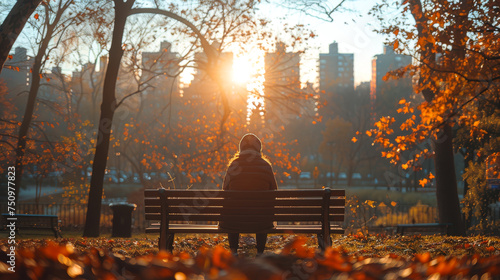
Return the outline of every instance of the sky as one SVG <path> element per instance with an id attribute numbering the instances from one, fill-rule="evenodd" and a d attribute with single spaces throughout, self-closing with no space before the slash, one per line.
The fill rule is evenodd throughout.
<path id="1" fill-rule="evenodd" d="M 367 14 L 375 4 L 376 0 L 349 0 L 344 3 L 344 7 L 348 9 L 336 12 L 331 16 L 335 19 L 332 23 L 312 17 L 298 12 L 283 8 L 271 7 L 267 9 L 263 8 L 259 12 L 276 22 L 277 26 L 275 30 L 279 31 L 280 22 L 285 21 L 292 23 L 300 23 L 306 25 L 315 32 L 317 36 L 313 41 L 312 48 L 302 57 L 301 74 L 301 81 L 317 79 L 318 73 L 318 65 L 319 53 L 328 53 L 329 44 L 337 41 L 340 53 L 354 53 L 354 71 L 355 85 L 365 81 L 370 81 L 371 77 L 371 62 L 374 56 L 383 52 L 384 37 L 373 31 L 378 25 L 377 19 Z M 329 0 L 332 3 L 337 3 L 338 1 Z"/>

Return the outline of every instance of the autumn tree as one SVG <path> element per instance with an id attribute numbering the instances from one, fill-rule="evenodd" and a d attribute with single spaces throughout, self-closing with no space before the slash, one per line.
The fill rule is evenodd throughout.
<path id="1" fill-rule="evenodd" d="M 424 157 L 433 157 L 434 161 L 440 222 L 454 223 L 452 234 L 462 235 L 464 231 L 458 198 L 453 149 L 454 127 L 463 127 L 476 137 L 490 137 L 485 130 L 480 130 L 478 121 L 481 104 L 487 102 L 498 104 L 498 46 L 497 36 L 498 30 L 494 23 L 498 21 L 499 14 L 492 1 L 479 3 L 472 1 L 427 1 L 412 0 L 404 1 L 402 6 L 397 6 L 401 15 L 393 21 L 387 22 L 383 31 L 390 35 L 395 51 L 413 55 L 417 63 L 399 71 L 393 72 L 393 76 L 398 77 L 406 74 L 417 75 L 418 82 L 415 86 L 415 91 L 423 96 L 423 100 L 401 100 L 401 108 L 397 110 L 410 116 L 399 128 L 406 134 L 396 137 L 394 143 L 388 140 L 391 121 L 379 122 L 376 130 L 369 132 L 375 134 L 375 140 L 389 151 L 384 155 L 405 168 L 420 169 L 419 165 Z M 432 145 L 424 149 L 417 149 L 409 160 L 401 156 L 403 151 L 407 150 L 419 143 L 423 143 L 430 137 Z M 380 16 L 383 6 L 390 7 L 386 2 L 374 9 Z M 428 179 L 424 179 L 420 181 L 424 186 Z M 414 117 L 419 112 L 419 118 Z"/>
<path id="2" fill-rule="evenodd" d="M 38 6 L 43 0 L 18 0 L 12 8 L 0 27 L 0 74 L 7 59 L 10 51 L 17 38 L 23 29 L 25 25 L 29 18 Z"/>

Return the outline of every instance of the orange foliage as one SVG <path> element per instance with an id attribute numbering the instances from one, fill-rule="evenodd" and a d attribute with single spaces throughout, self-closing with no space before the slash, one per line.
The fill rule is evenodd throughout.
<path id="1" fill-rule="evenodd" d="M 491 31 L 489 23 L 500 18 L 500 11 L 494 8 L 492 2 L 456 1 L 431 1 L 425 4 L 421 13 L 417 7 L 417 1 L 404 1 L 402 13 L 397 19 L 383 21 L 383 32 L 388 35 L 393 44 L 395 52 L 412 55 L 418 62 L 407 67 L 389 73 L 386 78 L 397 79 L 403 75 L 408 75 L 426 82 L 413 83 L 414 91 L 418 94 L 410 99 L 400 99 L 397 112 L 406 117 L 399 128 L 404 134 L 391 141 L 393 118 L 384 116 L 374 124 L 375 128 L 367 131 L 367 135 L 374 138 L 374 142 L 383 148 L 382 156 L 391 159 L 392 163 L 401 165 L 403 169 L 418 168 L 419 158 L 427 158 L 433 155 L 428 150 L 414 148 L 430 138 L 439 139 L 440 130 L 444 124 L 457 125 L 469 132 L 469 138 L 478 141 L 488 137 L 487 124 L 482 124 L 481 119 L 487 117 L 483 111 L 485 104 L 498 104 L 500 100 L 499 90 L 500 70 L 500 46 L 497 33 Z M 413 21 L 413 17 L 424 16 L 429 24 L 417 27 Z M 414 159 L 403 160 L 402 152 L 414 149 Z M 421 180 L 419 184 L 423 186 L 435 177 L 430 174 L 429 178 Z M 373 9 L 382 15 L 384 11 L 382 4 Z M 400 20 L 412 19 L 404 24 L 400 24 Z M 419 38 L 414 40 L 418 32 Z M 430 54 L 425 57 L 422 53 Z"/>

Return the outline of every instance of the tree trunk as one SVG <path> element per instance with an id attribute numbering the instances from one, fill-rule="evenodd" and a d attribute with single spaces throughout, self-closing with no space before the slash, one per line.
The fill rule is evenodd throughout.
<path id="1" fill-rule="evenodd" d="M 459 203 L 454 161 L 453 146 L 453 137 L 451 128 L 449 123 L 444 123 L 439 134 L 437 139 L 432 139 L 433 148 L 435 153 L 434 157 L 436 185 L 436 193 L 439 215 L 439 221 L 442 223 L 453 223 L 450 233 L 452 235 L 465 235 L 465 230 Z M 428 21 L 426 17 L 420 0 L 409 0 L 412 7 L 411 11 L 416 23 L 419 38 L 426 38 L 431 32 L 428 26 Z M 421 61 L 431 65 L 436 64 L 436 56 L 433 52 L 433 46 L 431 42 L 427 42 L 420 51 Z M 430 103 L 434 101 L 437 93 L 428 89 L 424 89 L 422 93 L 426 101 Z M 421 76 L 419 80 L 419 84 L 432 83 L 432 78 Z"/>
<path id="2" fill-rule="evenodd" d="M 122 44 L 123 35 L 127 18 L 134 1 L 130 0 L 126 2 L 119 0 L 115 0 L 115 18 L 112 41 L 109 53 L 109 60 L 103 87 L 103 95 L 101 107 L 101 113 L 98 125 L 98 131 L 92 171 L 88 201 L 88 205 L 83 236 L 88 237 L 99 237 L 100 218 L 105 170 L 107 164 L 112 122 L 116 106 L 116 99 L 115 92 L 117 79 L 123 53 Z"/>
<path id="3" fill-rule="evenodd" d="M 0 27 L 0 74 L 2 70 L 6 60 L 12 47 L 25 25 L 28 19 L 37 7 L 43 0 L 18 0 L 17 2 L 11 10 Z"/>
<path id="4" fill-rule="evenodd" d="M 452 138 L 453 140 L 452 130 L 449 125 L 445 125 L 442 129 L 442 133 L 438 133 L 438 138 L 433 140 L 432 142 L 435 154 L 434 160 L 435 164 L 436 191 L 439 220 L 442 223 L 452 223 L 453 225 L 450 232 L 451 235 L 465 235 L 465 230 L 462 218 L 458 196 L 456 176 L 454 161 L 453 147 Z"/>
<path id="5" fill-rule="evenodd" d="M 351 159 L 348 166 L 347 175 L 346 173 L 347 177 L 347 185 L 349 188 L 352 184 L 352 176 L 354 172 L 354 169 L 353 164 Z"/>
<path id="6" fill-rule="evenodd" d="M 19 193 L 21 186 L 23 170 L 23 161 L 26 150 L 27 135 L 31 122 L 35 108 L 36 104 L 36 100 L 40 82 L 40 78 L 39 74 L 41 65 L 41 57 L 39 60 L 37 55 L 35 62 L 32 69 L 32 75 L 31 84 L 24 116 L 20 128 L 18 136 L 18 142 L 16 148 L 16 158 L 15 165 L 16 169 L 15 186 L 15 190 L 16 196 L 15 195 L 16 206 L 19 198 Z"/>

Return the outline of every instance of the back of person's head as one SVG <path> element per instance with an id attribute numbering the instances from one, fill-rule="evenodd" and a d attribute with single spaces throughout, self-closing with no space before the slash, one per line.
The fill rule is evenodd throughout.
<path id="1" fill-rule="evenodd" d="M 262 150 L 262 144 L 260 140 L 255 134 L 249 133 L 244 135 L 240 141 L 239 146 L 239 150 L 240 154 L 243 151 L 247 150 L 251 150 L 256 151 L 260 153 Z"/>

